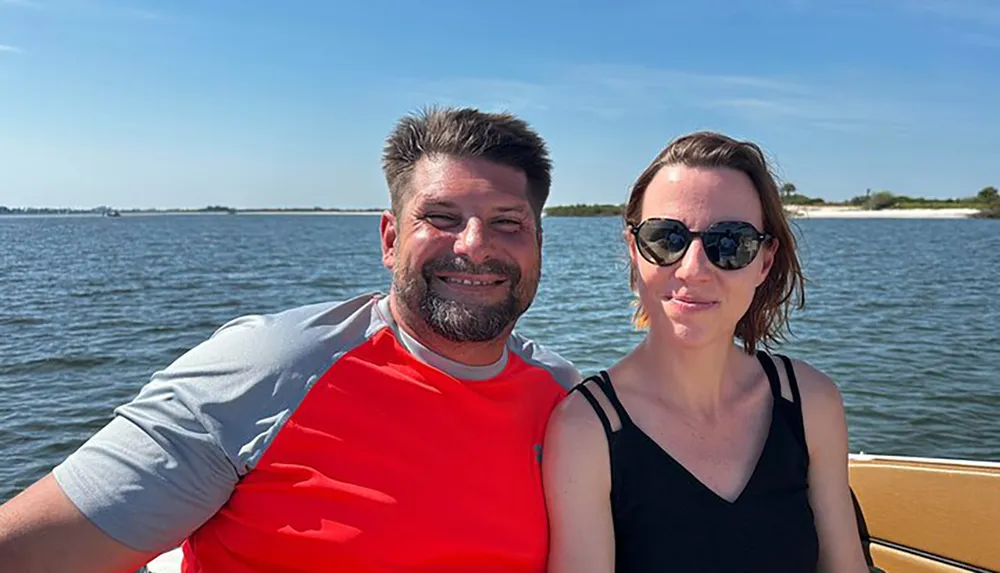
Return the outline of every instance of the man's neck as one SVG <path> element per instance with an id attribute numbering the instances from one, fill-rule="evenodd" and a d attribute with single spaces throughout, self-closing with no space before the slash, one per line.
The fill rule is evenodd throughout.
<path id="1" fill-rule="evenodd" d="M 394 291 L 389 294 L 389 306 L 393 319 L 401 330 L 429 350 L 452 361 L 469 366 L 486 366 L 494 364 L 503 357 L 503 351 L 509 334 L 509 330 L 496 339 L 485 342 L 455 342 L 437 334 L 418 317 L 410 313 L 406 307 L 398 301 Z"/>

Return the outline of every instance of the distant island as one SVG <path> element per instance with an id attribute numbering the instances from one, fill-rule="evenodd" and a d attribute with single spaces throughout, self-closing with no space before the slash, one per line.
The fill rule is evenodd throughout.
<path id="1" fill-rule="evenodd" d="M 287 207 L 281 208 L 266 207 L 262 208 L 236 208 L 218 205 L 213 205 L 201 208 L 145 209 L 116 209 L 104 206 L 87 209 L 59 208 L 14 207 L 0 206 L 0 216 L 5 215 L 85 215 L 118 216 L 122 214 L 140 215 L 145 214 L 221 214 L 286 213 L 290 214 L 305 213 L 381 213 L 386 208 L 326 208 L 322 207 L 302 208 Z"/>
<path id="2" fill-rule="evenodd" d="M 827 201 L 821 198 L 808 196 L 798 192 L 794 184 L 785 183 L 780 190 L 782 202 L 787 212 L 792 215 L 803 215 L 811 212 L 846 213 L 862 211 L 875 212 L 891 210 L 951 210 L 967 212 L 969 218 L 1000 218 L 1000 195 L 995 187 L 989 186 L 982 189 L 974 196 L 964 198 L 932 199 L 897 195 L 888 191 L 867 192 L 845 201 Z M 625 208 L 624 204 L 581 204 L 547 207 L 544 213 L 549 217 L 594 217 L 621 216 Z"/>
<path id="3" fill-rule="evenodd" d="M 792 216 L 878 216 L 884 214 L 934 216 L 935 212 L 959 218 L 983 218 L 1000 219 L 1000 195 L 994 186 L 986 186 L 974 196 L 961 198 L 935 199 L 898 195 L 886 190 L 873 192 L 869 190 L 846 201 L 829 201 L 799 193 L 794 183 L 785 183 L 780 188 L 781 200 L 786 212 Z M 0 206 L 0 215 L 95 215 L 104 216 L 172 214 L 320 214 L 381 213 L 386 207 L 354 208 L 330 208 L 322 207 L 302 208 L 290 207 L 236 208 L 220 205 L 210 205 L 202 208 L 192 209 L 115 209 L 104 205 L 88 209 L 15 207 Z M 548 217 L 621 217 L 625 204 L 575 204 L 546 207 L 543 214 Z"/>

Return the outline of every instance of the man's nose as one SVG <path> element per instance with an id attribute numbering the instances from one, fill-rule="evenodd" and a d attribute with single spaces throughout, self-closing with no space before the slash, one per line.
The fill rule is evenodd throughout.
<path id="1" fill-rule="evenodd" d="M 473 262 L 479 264 L 485 261 L 487 253 L 487 235 L 488 231 L 482 220 L 476 217 L 471 217 L 466 223 L 464 227 L 458 235 L 454 249 L 457 254 L 463 255 Z"/>

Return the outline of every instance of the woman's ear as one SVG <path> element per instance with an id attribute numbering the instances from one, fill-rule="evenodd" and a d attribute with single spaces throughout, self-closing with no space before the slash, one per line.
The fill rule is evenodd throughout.
<path id="1" fill-rule="evenodd" d="M 637 260 L 639 256 L 634 235 L 626 229 L 623 233 L 623 236 L 628 248 L 630 258 L 633 269 L 637 264 Z"/>
<path id="2" fill-rule="evenodd" d="M 763 245 L 759 254 L 763 262 L 760 273 L 756 282 L 758 287 L 765 282 L 773 266 L 776 255 L 780 246 L 777 238 L 772 237 Z"/>

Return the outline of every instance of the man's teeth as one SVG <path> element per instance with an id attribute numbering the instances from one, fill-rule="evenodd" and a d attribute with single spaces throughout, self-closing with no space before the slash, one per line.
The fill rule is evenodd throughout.
<path id="1" fill-rule="evenodd" d="M 477 281 L 465 279 L 461 279 L 449 277 L 446 277 L 444 280 L 449 283 L 455 284 L 459 284 L 469 286 L 486 286 L 493 285 L 497 283 L 497 281 Z"/>

